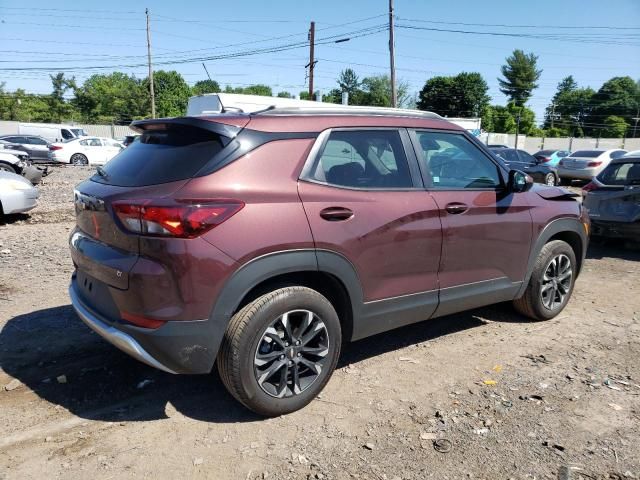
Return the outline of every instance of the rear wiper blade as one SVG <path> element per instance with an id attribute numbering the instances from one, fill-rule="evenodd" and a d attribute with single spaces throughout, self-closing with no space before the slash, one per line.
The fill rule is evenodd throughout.
<path id="1" fill-rule="evenodd" d="M 98 174 L 103 177 L 103 178 L 108 179 L 109 175 L 108 174 L 101 166 L 97 166 L 96 169 Z"/>

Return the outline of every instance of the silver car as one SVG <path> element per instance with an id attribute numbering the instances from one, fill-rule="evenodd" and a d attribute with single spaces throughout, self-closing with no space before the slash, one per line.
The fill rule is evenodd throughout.
<path id="1" fill-rule="evenodd" d="M 626 238 L 632 240 L 640 240 L 640 154 L 633 157 L 626 156 L 613 160 L 602 172 L 583 188 L 583 203 L 589 214 L 593 236 Z"/>
<path id="2" fill-rule="evenodd" d="M 582 180 L 590 180 L 604 170 L 611 161 L 624 155 L 626 151 L 621 149 L 601 150 L 593 149 L 595 150 L 579 150 L 560 160 L 558 164 L 558 174 L 562 183 L 566 184 L 575 179 Z"/>
<path id="3" fill-rule="evenodd" d="M 36 206 L 39 194 L 38 189 L 33 186 L 30 182 L 20 175 L 5 171 L 0 170 L 0 216 L 4 215 L 27 212 Z"/>

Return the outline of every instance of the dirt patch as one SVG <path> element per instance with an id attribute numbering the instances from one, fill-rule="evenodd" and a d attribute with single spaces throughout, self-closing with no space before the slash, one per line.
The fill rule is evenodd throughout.
<path id="1" fill-rule="evenodd" d="M 136 362 L 101 340 L 80 322 L 70 306 L 66 291 L 72 268 L 66 241 L 73 226 L 73 186 L 91 173 L 91 168 L 56 168 L 41 188 L 40 205 L 30 214 L 0 227 L 0 263 L 0 478 L 177 477 L 247 479 L 456 479 L 460 478 L 569 479 L 640 479 L 640 251 L 615 243 L 592 246 L 569 306 L 556 320 L 530 323 L 504 304 L 425 322 L 351 344 L 343 352 L 338 369 L 319 399 L 300 412 L 266 421 L 244 410 L 224 390 L 217 376 L 171 376 Z M 20 381 L 8 390 L 4 387 L 15 379 Z"/>

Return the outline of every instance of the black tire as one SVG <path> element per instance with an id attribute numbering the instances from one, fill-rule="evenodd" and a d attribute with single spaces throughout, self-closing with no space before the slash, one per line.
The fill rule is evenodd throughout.
<path id="1" fill-rule="evenodd" d="M 74 154 L 70 157 L 70 164 L 77 166 L 84 165 L 88 165 L 88 160 L 86 156 L 82 154 L 78 153 Z"/>
<path id="2" fill-rule="evenodd" d="M 548 320 L 555 317 L 564 309 L 570 298 L 574 287 L 577 270 L 577 264 L 575 254 L 570 245 L 560 240 L 554 240 L 544 245 L 537 258 L 526 290 L 523 296 L 513 301 L 513 305 L 518 312 L 534 320 Z M 551 301 L 551 308 L 544 303 L 542 290 L 544 286 L 549 286 L 549 281 L 545 284 L 544 275 L 551 267 L 550 262 L 562 256 L 569 259 L 571 274 L 569 284 L 561 287 L 567 291 L 560 302 Z M 556 293 L 557 289 L 552 292 L 555 298 Z M 552 286 L 555 290 L 556 281 Z"/>
<path id="3" fill-rule="evenodd" d="M 556 178 L 554 174 L 553 173 L 549 173 L 545 175 L 544 182 L 547 186 L 555 186 L 556 184 Z"/>
<path id="4" fill-rule="evenodd" d="M 10 164 L 4 162 L 0 162 L 0 171 L 6 171 L 12 173 L 17 173 L 16 169 Z"/>
<path id="5" fill-rule="evenodd" d="M 328 382 L 338 361 L 342 339 L 340 322 L 333 306 L 326 298 L 316 291 L 305 287 L 294 286 L 279 289 L 263 295 L 247 305 L 234 315 L 226 330 L 217 360 L 219 374 L 228 391 L 240 402 L 254 412 L 264 416 L 277 416 L 289 413 L 304 407 L 316 397 Z M 299 372 L 305 369 L 309 384 L 297 394 L 289 389 L 289 366 L 285 372 L 287 387 L 283 390 L 289 395 L 279 398 L 267 392 L 258 379 L 257 357 L 261 353 L 258 349 L 265 345 L 266 331 L 286 313 L 297 314 L 302 310 L 312 312 L 325 328 L 320 335 L 326 343 L 327 352 L 321 361 L 320 373 L 316 373 L 297 363 L 290 369 Z M 277 357 L 278 361 L 292 364 L 295 360 L 293 346 L 281 351 L 288 354 Z M 299 338 L 305 337 L 304 327 L 299 327 L 295 335 Z M 272 350 L 281 347 L 273 343 Z M 271 366 L 277 362 L 275 357 Z M 282 373 L 282 369 L 274 371 Z"/>

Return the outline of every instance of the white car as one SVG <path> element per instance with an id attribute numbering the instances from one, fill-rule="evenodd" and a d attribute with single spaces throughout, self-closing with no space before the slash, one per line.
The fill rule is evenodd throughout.
<path id="1" fill-rule="evenodd" d="M 114 140 L 108 138 L 94 137 L 84 137 L 62 142 L 54 143 L 49 146 L 49 153 L 48 157 L 50 161 L 78 165 L 103 165 L 125 148 L 122 144 Z"/>
<path id="2" fill-rule="evenodd" d="M 19 175 L 5 171 L 0 171 L 0 216 L 9 214 L 22 213 L 30 210 L 36 206 L 39 193 L 37 189 L 27 180 L 23 177 Z"/>
<path id="3" fill-rule="evenodd" d="M 562 158 L 558 164 L 558 174 L 563 184 L 570 183 L 572 179 L 585 180 L 590 180 L 604 170 L 612 160 L 620 157 L 627 153 L 626 150 L 619 149 L 603 150 L 580 150 L 572 153 L 567 157 Z"/>

